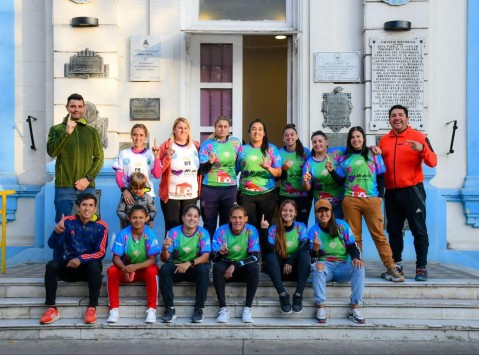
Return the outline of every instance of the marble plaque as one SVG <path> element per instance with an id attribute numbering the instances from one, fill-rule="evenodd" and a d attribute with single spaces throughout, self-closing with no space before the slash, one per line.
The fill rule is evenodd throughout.
<path id="1" fill-rule="evenodd" d="M 64 73 L 65 77 L 87 78 L 92 77 L 108 77 L 109 73 L 109 68 L 108 64 L 104 64 L 104 59 L 95 52 L 87 48 L 84 50 L 79 52 L 75 55 L 70 58 L 70 63 L 65 63 L 64 68 Z"/>
<path id="2" fill-rule="evenodd" d="M 130 98 L 130 120 L 160 120 L 160 98 Z"/>
<path id="3" fill-rule="evenodd" d="M 346 147 L 347 143 L 347 139 L 348 133 L 327 133 L 328 141 L 329 142 L 328 146 L 329 148 L 342 147 Z"/>
<path id="4" fill-rule="evenodd" d="M 323 95 L 322 110 L 324 117 L 323 127 L 330 127 L 335 132 L 339 132 L 341 128 L 346 127 L 346 128 L 351 126 L 350 119 L 350 114 L 353 107 L 351 99 L 351 94 L 342 92 L 343 88 L 339 86 L 334 88 L 333 93 L 324 93 Z"/>
<path id="5" fill-rule="evenodd" d="M 372 97 L 371 104 L 371 120 L 369 124 L 370 130 L 390 129 L 388 111 L 394 104 L 400 104 L 408 108 L 410 118 L 409 122 L 412 127 L 419 130 L 424 130 L 424 53 L 425 41 L 422 37 L 409 40 L 376 39 L 372 38 L 369 43 L 372 48 L 372 74 L 371 93 Z"/>
<path id="6" fill-rule="evenodd" d="M 134 36 L 130 38 L 130 81 L 160 81 L 160 36 Z"/>
<path id="7" fill-rule="evenodd" d="M 314 82 L 360 82 L 360 57 L 358 52 L 318 52 L 314 54 Z"/>

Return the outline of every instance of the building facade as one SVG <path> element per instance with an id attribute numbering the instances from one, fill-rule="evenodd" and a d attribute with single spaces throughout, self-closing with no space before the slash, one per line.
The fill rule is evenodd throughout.
<path id="1" fill-rule="evenodd" d="M 110 226 L 111 238 L 120 229 L 115 210 L 120 196 L 111 166 L 118 151 L 130 141 L 130 128 L 135 123 L 145 123 L 150 130 L 149 143 L 161 142 L 168 138 L 175 118 L 181 116 L 191 119 L 194 139 L 202 140 L 211 132 L 214 119 L 221 113 L 233 118 L 233 135 L 247 140 L 248 123 L 258 116 L 266 122 L 270 140 L 280 146 L 282 129 L 286 123 L 295 123 L 302 141 L 308 147 L 311 132 L 322 129 L 340 146 L 350 126 L 362 126 L 366 130 L 368 144 L 373 144 L 389 130 L 383 115 L 393 101 L 412 108 L 412 125 L 427 134 L 439 158 L 436 169 L 425 168 L 430 245 L 429 258 L 431 262 L 449 262 L 479 269 L 479 147 L 474 143 L 479 135 L 479 116 L 473 105 L 479 96 L 479 25 L 479 3 L 473 0 L 270 0 L 265 2 L 224 0 L 3 0 L 0 4 L 0 79 L 2 90 L 0 101 L 1 141 L 5 149 L 0 166 L 0 190 L 13 189 L 17 192 L 7 200 L 7 264 L 47 260 L 52 255 L 46 243 L 54 224 L 54 163 L 46 153 L 46 140 L 49 128 L 64 119 L 66 99 L 73 92 L 81 93 L 89 104 L 91 121 L 103 134 L 105 164 L 96 181 L 101 200 L 100 213 Z M 364 235 L 364 253 L 367 260 L 376 260 L 378 256 L 370 238 Z M 414 260 L 415 256 L 410 230 L 405 232 L 405 260 Z M 157 221 L 154 228 L 163 236 L 164 228 Z"/>

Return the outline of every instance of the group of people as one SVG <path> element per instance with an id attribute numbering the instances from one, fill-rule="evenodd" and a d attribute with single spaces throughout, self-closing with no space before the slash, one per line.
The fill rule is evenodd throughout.
<path id="1" fill-rule="evenodd" d="M 107 322 L 114 323 L 119 319 L 119 287 L 122 282 L 145 281 L 147 293 L 146 323 L 156 322 L 158 288 L 166 305 L 162 322 L 169 323 L 176 318 L 173 284 L 185 280 L 196 282 L 196 294 L 192 322 L 202 322 L 204 305 L 207 295 L 211 261 L 213 282 L 220 309 L 216 322 L 225 323 L 229 318 L 224 285 L 232 281 L 246 282 L 246 298 L 241 320 L 246 323 L 253 322 L 251 309 L 259 280 L 259 259 L 278 293 L 282 313 L 301 312 L 306 282 L 311 273 L 318 322 L 326 323 L 326 283 L 331 280 L 351 283 L 351 310 L 348 317 L 358 324 L 366 322 L 358 308 L 363 295 L 365 274 L 362 256 L 362 224 L 363 216 L 386 270 L 381 277 L 394 282 L 404 281 L 402 261 L 404 223 L 406 219 L 413 234 L 417 257 L 415 281 L 427 281 L 427 260 L 428 242 L 422 163 L 435 167 L 437 158 L 426 136 L 410 127 L 407 107 L 396 105 L 389 110 L 391 131 L 382 138 L 378 147 L 367 148 L 365 132 L 360 126 L 349 129 L 346 147 L 329 148 L 327 135 L 319 130 L 311 135 L 311 151 L 304 147 L 293 124 L 286 125 L 283 132 L 284 147 L 280 149 L 269 142 L 265 124 L 259 118 L 249 124 L 250 143 L 244 144 L 230 135 L 231 119 L 223 116 L 216 118 L 214 131 L 201 145 L 193 139 L 189 121 L 182 117 L 175 119 L 171 136 L 164 143 L 147 148 L 148 129 L 142 124 L 136 124 L 131 128 L 132 147 L 121 151 L 113 165 L 121 195 L 117 210 L 121 229 L 112 242 L 113 263 L 106 273 L 110 312 Z M 60 318 L 55 303 L 57 281 L 88 281 L 90 296 L 84 323 L 95 323 L 101 279 L 102 263 L 108 242 L 108 225 L 95 215 L 97 204 L 93 181 L 103 165 L 103 153 L 97 132 L 83 119 L 84 101 L 80 95 L 72 94 L 67 101 L 68 114 L 61 123 L 51 128 L 47 145 L 48 154 L 56 159 L 55 198 L 56 224 L 48 243 L 53 250 L 54 259 L 47 264 L 45 278 L 47 310 L 39 322 L 46 325 Z M 163 244 L 152 228 L 157 212 L 154 202 L 153 177 L 160 178 L 159 194 L 166 232 Z M 296 280 L 296 287 L 291 298 L 283 284 L 283 280 Z M 385 235 L 382 209 L 383 196 L 385 201 L 389 243 Z M 311 206 L 314 206 L 315 224 L 307 229 Z M 278 209 L 278 223 L 272 223 Z M 163 264 L 157 266 L 158 255 Z"/>

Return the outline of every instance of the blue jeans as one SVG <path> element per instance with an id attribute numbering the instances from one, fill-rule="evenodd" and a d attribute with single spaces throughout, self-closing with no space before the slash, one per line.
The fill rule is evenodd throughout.
<path id="1" fill-rule="evenodd" d="M 351 282 L 351 304 L 356 305 L 362 300 L 365 282 L 365 271 L 364 267 L 359 269 L 354 267 L 351 263 L 320 261 L 325 267 L 323 270 L 317 270 L 316 264 L 312 264 L 312 283 L 316 305 L 324 304 L 326 300 L 326 283 L 330 281 L 343 282 Z"/>
<path id="2" fill-rule="evenodd" d="M 55 197 L 54 201 L 56 212 L 55 218 L 55 222 L 58 223 L 61 219 L 63 215 L 68 216 L 72 214 L 73 208 L 77 199 L 79 194 L 86 193 L 90 193 L 96 196 L 95 188 L 91 187 L 87 187 L 84 191 L 80 191 L 73 188 L 55 188 Z"/>

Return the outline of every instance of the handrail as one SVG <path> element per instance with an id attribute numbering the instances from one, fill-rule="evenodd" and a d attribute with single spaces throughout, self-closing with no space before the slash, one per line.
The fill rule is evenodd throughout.
<path id="1" fill-rule="evenodd" d="M 2 259 L 1 267 L 1 271 L 4 275 L 6 272 L 6 225 L 7 221 L 6 214 L 6 209 L 7 195 L 15 194 L 17 192 L 14 190 L 3 190 L 5 191 L 0 191 L 0 195 L 2 200 L 0 213 L 2 221 L 1 220 L 2 225 L 1 227 L 2 235 L 1 239 L 0 246 L 2 249 L 1 255 Z"/>

